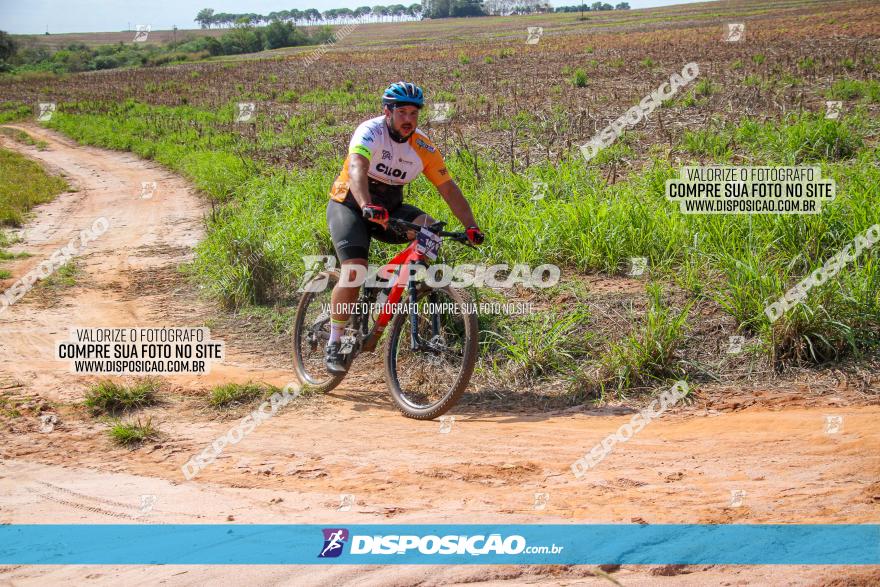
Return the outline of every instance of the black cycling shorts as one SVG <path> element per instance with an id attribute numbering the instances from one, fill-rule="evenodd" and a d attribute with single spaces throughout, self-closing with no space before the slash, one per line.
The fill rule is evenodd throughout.
<path id="1" fill-rule="evenodd" d="M 385 230 L 379 225 L 363 218 L 361 210 L 357 206 L 339 202 L 330 199 L 327 206 L 327 218 L 330 234 L 338 257 L 341 262 L 353 259 L 367 259 L 371 238 L 374 237 L 383 242 L 399 244 L 408 243 L 409 239 L 395 231 Z M 393 209 L 389 210 L 389 217 L 412 222 L 418 217 L 425 213 L 417 207 L 403 203 Z"/>

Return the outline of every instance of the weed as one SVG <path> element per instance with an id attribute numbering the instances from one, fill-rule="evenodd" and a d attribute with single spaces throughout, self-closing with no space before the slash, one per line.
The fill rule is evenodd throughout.
<path id="1" fill-rule="evenodd" d="M 266 397 L 281 390 L 275 386 L 250 382 L 245 384 L 231 383 L 216 386 L 212 389 L 208 398 L 208 402 L 211 407 L 217 409 L 233 407 L 238 405 L 250 403 L 257 399 Z"/>
<path id="2" fill-rule="evenodd" d="M 576 69 L 571 80 L 572 85 L 575 87 L 582 88 L 587 86 L 588 79 L 585 70 L 581 69 Z"/>
<path id="3" fill-rule="evenodd" d="M 92 386 L 86 393 L 84 403 L 89 408 L 93 415 L 104 414 L 113 415 L 142 408 L 156 404 L 158 400 L 156 394 L 162 383 L 157 379 L 145 378 L 128 385 L 119 384 L 111 380 L 104 380 Z"/>
<path id="4" fill-rule="evenodd" d="M 683 373 L 677 361 L 676 353 L 684 338 L 687 327 L 687 319 L 692 303 L 688 303 L 686 307 L 679 312 L 675 312 L 663 303 L 659 284 L 654 283 L 648 286 L 649 305 L 644 324 L 639 333 L 630 335 L 621 341 L 612 345 L 599 361 L 598 377 L 592 382 L 600 389 L 603 397 L 608 390 L 614 390 L 618 395 L 628 389 L 654 384 L 665 379 L 681 377 Z"/>
<path id="5" fill-rule="evenodd" d="M 115 443 L 129 448 L 133 448 L 147 441 L 156 439 L 159 434 L 158 430 L 152 425 L 152 419 L 148 418 L 143 424 L 139 418 L 134 422 L 113 421 L 108 432 L 111 438 Z"/>

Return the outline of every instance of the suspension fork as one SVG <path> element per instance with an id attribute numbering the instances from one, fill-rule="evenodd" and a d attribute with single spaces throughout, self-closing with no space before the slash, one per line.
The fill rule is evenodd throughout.
<path id="1" fill-rule="evenodd" d="M 431 313 L 432 333 L 432 337 L 437 337 L 440 333 L 440 317 L 438 312 L 434 311 Z M 432 290 L 429 294 L 429 308 L 437 308 L 437 295 L 436 291 Z"/>
<path id="2" fill-rule="evenodd" d="M 417 303 L 418 285 L 412 277 L 414 274 L 414 270 L 409 273 L 410 277 L 408 283 L 410 303 L 410 322 L 411 348 L 414 352 L 420 349 L 420 343 L 418 333 L 418 326 Z M 412 263 L 412 265 L 416 265 L 418 263 Z"/>

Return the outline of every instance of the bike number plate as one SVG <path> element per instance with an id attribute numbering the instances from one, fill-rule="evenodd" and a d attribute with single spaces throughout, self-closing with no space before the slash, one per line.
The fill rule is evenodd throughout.
<path id="1" fill-rule="evenodd" d="M 428 259 L 433 260 L 437 258 L 442 240 L 439 236 L 424 228 L 422 228 L 417 235 L 417 248 L 418 252 L 425 255 Z"/>

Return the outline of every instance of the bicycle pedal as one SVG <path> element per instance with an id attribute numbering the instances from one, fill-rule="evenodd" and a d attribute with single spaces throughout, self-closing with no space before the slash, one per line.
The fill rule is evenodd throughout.
<path id="1" fill-rule="evenodd" d="M 349 355 L 353 352 L 356 344 L 356 338 L 352 336 L 343 336 L 340 340 L 340 354 Z"/>

